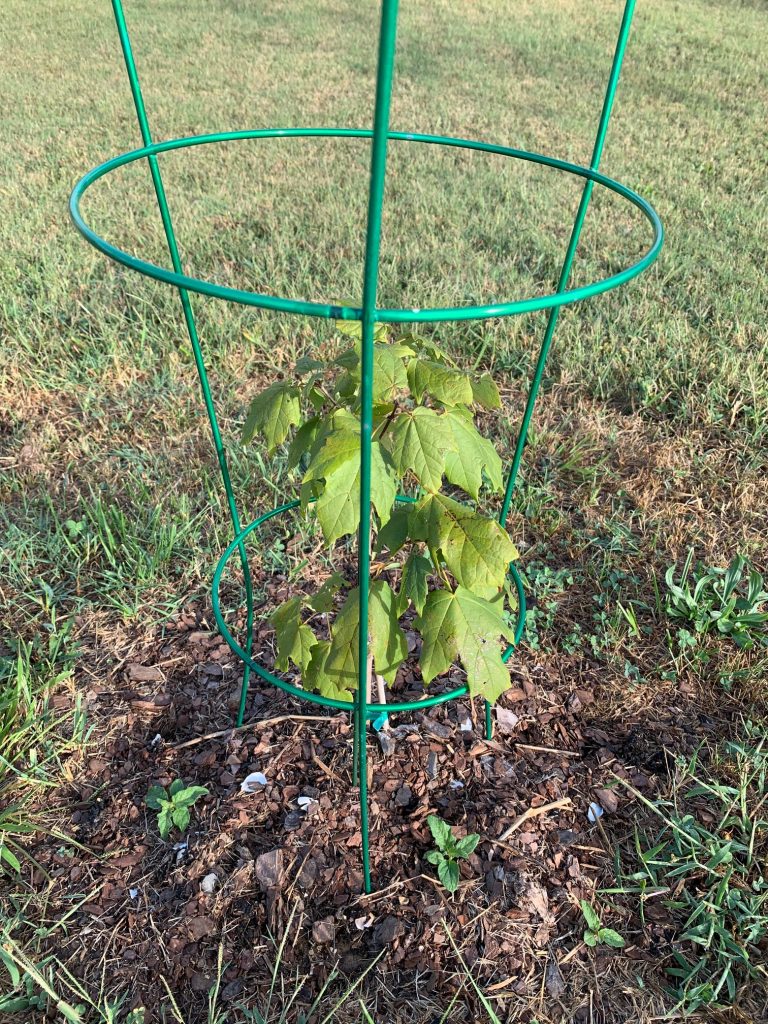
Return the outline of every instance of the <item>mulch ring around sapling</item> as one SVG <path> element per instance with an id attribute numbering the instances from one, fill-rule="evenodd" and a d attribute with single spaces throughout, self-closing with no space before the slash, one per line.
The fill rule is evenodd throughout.
<path id="1" fill-rule="evenodd" d="M 627 938 L 624 950 L 586 950 L 579 902 L 613 880 L 609 835 L 636 813 L 616 776 L 652 797 L 664 744 L 683 750 L 692 743 L 684 717 L 663 709 L 604 723 L 592 717 L 604 683 L 598 666 L 574 662 L 569 684 L 543 657 L 520 652 L 512 662 L 512 688 L 498 704 L 495 740 L 487 743 L 467 699 L 392 717 L 387 729 L 369 734 L 372 895 L 362 894 L 361 839 L 357 791 L 351 786 L 352 734 L 348 715 L 310 708 L 255 680 L 244 728 L 231 729 L 241 668 L 211 624 L 210 612 L 192 607 L 151 644 L 132 647 L 104 686 L 85 683 L 101 750 L 73 769 L 72 783 L 52 798 L 51 823 L 60 829 L 32 850 L 41 868 L 34 876 L 54 917 L 68 912 L 71 926 L 40 939 L 40 955 L 51 952 L 88 986 L 104 983 L 110 994 L 127 990 L 130 1004 L 145 1006 L 151 1022 L 169 985 L 188 1024 L 207 1019 L 207 996 L 222 957 L 221 1001 L 254 1006 L 269 986 L 276 944 L 287 936 L 280 965 L 285 977 L 304 979 L 297 1003 L 305 1009 L 337 963 L 345 977 L 355 980 L 379 953 L 382 958 L 361 985 L 393 1021 L 433 1020 L 461 989 L 451 1020 L 476 1020 L 480 1010 L 452 942 L 504 1018 L 527 1020 L 536 1002 L 540 1021 L 552 999 L 575 1010 L 595 999 L 594 970 L 602 977 L 599 1001 L 619 1005 L 624 997 L 610 979 L 631 965 L 634 973 L 646 971 L 668 932 L 663 916 L 643 931 L 619 903 L 610 912 L 610 924 Z M 432 813 L 453 825 L 456 837 L 475 832 L 482 837 L 473 855 L 461 862 L 458 891 L 449 898 L 424 855 L 434 846 L 425 820 Z M 194 806 L 189 830 L 163 841 L 144 798 L 152 785 L 168 786 L 176 778 L 209 790 Z M 604 808 L 603 819 L 592 824 L 587 815 L 591 801 Z M 266 631 L 254 648 L 267 650 Z M 83 626 L 86 660 L 90 641 Z"/>

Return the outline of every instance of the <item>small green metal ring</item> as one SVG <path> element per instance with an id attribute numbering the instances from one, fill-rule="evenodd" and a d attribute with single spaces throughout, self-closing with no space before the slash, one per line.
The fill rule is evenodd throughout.
<path id="1" fill-rule="evenodd" d="M 276 311 L 334 319 L 362 320 L 362 308 L 290 299 L 237 289 L 177 273 L 131 255 L 103 239 L 86 224 L 80 210 L 80 202 L 85 192 L 94 182 L 120 166 L 163 153 L 200 145 L 251 139 L 309 137 L 357 138 L 370 139 L 374 135 L 371 129 L 311 128 L 234 131 L 187 137 L 153 144 L 123 154 L 103 163 L 84 176 L 75 187 L 70 198 L 70 211 L 74 224 L 87 241 L 111 259 L 145 276 L 210 297 Z M 601 185 L 625 198 L 643 212 L 654 229 L 653 243 L 642 258 L 619 273 L 578 288 L 510 302 L 459 307 L 415 308 L 382 308 L 375 311 L 376 322 L 399 323 L 459 321 L 516 315 L 564 306 L 610 291 L 637 276 L 655 260 L 662 247 L 663 229 L 659 218 L 652 206 L 631 189 L 594 170 L 544 155 L 493 144 L 442 136 L 392 131 L 387 136 L 392 140 L 462 148 L 511 157 L 561 170 Z"/>
<path id="2" fill-rule="evenodd" d="M 254 520 L 237 535 L 221 555 L 214 574 L 212 584 L 212 601 L 214 616 L 222 635 L 233 652 L 263 680 L 300 699 L 324 706 L 351 712 L 355 705 L 354 701 L 343 701 L 306 691 L 278 677 L 255 661 L 234 638 L 225 621 L 221 610 L 219 593 L 222 574 L 229 560 L 233 554 L 253 531 L 274 517 L 299 506 L 299 500 L 293 500 L 271 510 Z M 383 712 L 402 712 L 425 708 L 440 704 L 467 694 L 469 688 L 465 685 L 442 694 L 432 696 L 416 701 L 395 702 L 387 704 L 374 703 L 367 705 L 367 717 L 372 718 Z M 514 644 L 509 645 L 501 657 L 506 662 L 521 639 L 525 624 L 526 604 L 522 581 L 514 564 L 509 567 L 515 585 L 518 598 L 518 620 L 516 625 Z M 413 503 L 413 498 L 398 495 L 398 501 Z"/>

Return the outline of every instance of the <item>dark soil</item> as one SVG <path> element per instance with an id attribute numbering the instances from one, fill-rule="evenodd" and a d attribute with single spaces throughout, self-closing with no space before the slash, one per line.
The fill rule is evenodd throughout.
<path id="1" fill-rule="evenodd" d="M 347 715 L 327 713 L 254 681 L 246 727 L 231 729 L 241 669 L 203 610 L 193 608 L 168 627 L 151 646 L 138 647 L 125 635 L 123 661 L 80 679 L 102 740 L 97 753 L 73 769 L 72 783 L 53 800 L 52 821 L 60 830 L 32 851 L 41 866 L 34 879 L 47 896 L 50 918 L 69 912 L 68 925 L 43 940 L 41 953 L 52 952 L 78 977 L 147 1008 L 147 1022 L 155 1021 L 168 984 L 188 1024 L 208 1020 L 208 997 L 222 952 L 221 1004 L 261 1006 L 282 939 L 281 977 L 301 988 L 296 1005 L 306 1010 L 335 965 L 352 981 L 381 956 L 359 989 L 376 1020 L 437 1021 L 460 989 L 450 1020 L 486 1019 L 450 938 L 504 1020 L 636 1021 L 635 986 L 621 986 L 628 968 L 653 988 L 654 973 L 669 951 L 670 927 L 663 907 L 651 908 L 644 928 L 628 905 L 601 896 L 612 926 L 628 939 L 625 950 L 586 950 L 578 901 L 613 883 L 615 851 L 630 836 L 640 808 L 616 777 L 652 798 L 666 773 L 665 750 L 690 751 L 708 727 L 673 689 L 652 702 L 615 708 L 616 681 L 605 666 L 579 658 L 550 660 L 521 651 L 512 664 L 512 688 L 501 702 L 495 741 L 483 740 L 480 710 L 466 700 L 395 717 L 383 734 L 369 733 L 369 767 L 373 895 L 362 895 L 361 836 L 357 795 L 351 785 L 352 733 Z M 432 813 L 482 838 L 452 899 L 423 857 L 432 844 L 425 818 Z M 207 787 L 210 795 L 196 804 L 188 834 L 162 841 L 144 799 L 151 785 L 178 779 Z M 92 624 L 82 623 L 84 665 L 96 663 L 103 640 Z M 253 771 L 264 772 L 268 785 L 242 793 L 241 781 Z M 527 816 L 503 843 L 495 841 L 525 812 L 555 802 L 557 807 Z M 255 651 L 272 658 L 267 627 L 256 639 Z M 586 816 L 593 799 L 606 810 L 595 825 Z M 340 978 L 329 990 L 336 997 L 344 990 Z M 353 998 L 348 1019 L 360 1020 Z"/>

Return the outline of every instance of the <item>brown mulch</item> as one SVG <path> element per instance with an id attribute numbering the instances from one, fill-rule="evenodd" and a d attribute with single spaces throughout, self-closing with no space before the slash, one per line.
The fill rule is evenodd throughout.
<path id="1" fill-rule="evenodd" d="M 68 912 L 68 926 L 42 941 L 41 953 L 52 952 L 76 976 L 145 1007 L 150 1024 L 169 986 L 188 1024 L 207 1019 L 207 998 L 222 950 L 221 1004 L 255 1006 L 268 988 L 278 944 L 286 937 L 280 972 L 302 986 L 297 1004 L 306 1009 L 336 964 L 351 981 L 382 956 L 362 988 L 387 1020 L 436 1021 L 461 987 L 450 1020 L 485 1018 L 445 929 L 504 1020 L 639 1020 L 632 999 L 616 982 L 626 970 L 652 976 L 671 935 L 665 913 L 650 911 L 645 929 L 626 907 L 601 896 L 601 907 L 612 906 L 609 923 L 627 937 L 627 949 L 587 951 L 578 901 L 614 881 L 614 844 L 630 835 L 639 810 L 616 776 L 652 798 L 666 772 L 665 748 L 683 752 L 699 742 L 677 698 L 605 713 L 604 689 L 617 686 L 605 667 L 579 658 L 552 661 L 520 651 L 512 671 L 513 688 L 501 702 L 495 740 L 483 740 L 480 717 L 465 699 L 421 712 L 393 716 L 390 728 L 368 739 L 373 895 L 362 894 L 360 811 L 350 778 L 352 737 L 348 716 L 301 703 L 254 681 L 245 728 L 230 729 L 241 677 L 238 664 L 201 609 L 192 607 L 149 646 L 131 646 L 109 673 L 91 673 L 80 680 L 104 743 L 72 771 L 72 783 L 57 795 L 51 818 L 62 832 L 37 845 L 35 882 L 46 895 L 50 918 Z M 432 844 L 425 818 L 432 813 L 483 839 L 462 870 L 461 887 L 453 899 L 442 889 L 424 855 Z M 210 794 L 196 805 L 189 831 L 163 842 L 143 799 L 151 785 L 177 779 L 207 787 Z M 268 785 L 242 793 L 241 780 L 254 771 L 264 772 Z M 606 810 L 596 825 L 586 817 L 593 799 Z M 89 661 L 88 629 L 83 627 L 83 663 Z"/>

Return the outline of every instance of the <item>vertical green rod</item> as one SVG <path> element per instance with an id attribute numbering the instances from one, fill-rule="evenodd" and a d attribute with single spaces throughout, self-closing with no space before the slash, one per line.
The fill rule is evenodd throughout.
<path id="1" fill-rule="evenodd" d="M 385 179 L 390 107 L 398 6 L 398 0 L 383 0 L 381 14 L 367 223 L 362 310 L 361 383 L 361 437 L 360 516 L 358 565 L 359 613 L 358 687 L 356 701 L 359 793 L 361 813 L 362 850 L 365 892 L 371 892 L 367 778 L 367 726 L 369 642 L 368 634 L 371 532 L 371 472 L 373 360 L 382 212 Z"/>
<path id="2" fill-rule="evenodd" d="M 192 308 L 187 290 L 180 287 L 178 291 L 200 381 L 205 406 L 208 417 L 235 535 L 240 533 L 241 527 L 224 450 Z M 144 147 L 152 144 L 152 138 L 121 0 L 112 0 L 112 5 L 142 139 Z M 156 155 L 149 155 L 148 160 L 153 184 L 173 268 L 176 273 L 182 273 L 182 265 L 160 169 Z M 244 545 L 239 546 L 246 590 L 247 610 L 247 632 L 246 651 L 250 656 L 252 643 L 253 605 L 252 582 Z M 245 664 L 237 720 L 238 726 L 242 724 L 251 668 Z"/>
<path id="3" fill-rule="evenodd" d="M 498 521 L 504 526 L 507 520 L 513 492 L 518 474 L 533 412 L 548 355 L 559 317 L 560 307 L 553 307 L 549 312 L 547 325 L 534 372 L 510 470 L 508 475 L 503 503 Z M 624 11 L 591 159 L 590 169 L 598 171 L 627 43 L 636 0 L 626 0 Z M 587 180 L 584 187 L 561 270 L 557 290 L 559 294 L 566 290 L 577 248 L 593 190 L 593 181 Z M 492 735 L 490 706 L 486 702 L 486 738 L 490 739 Z"/>

